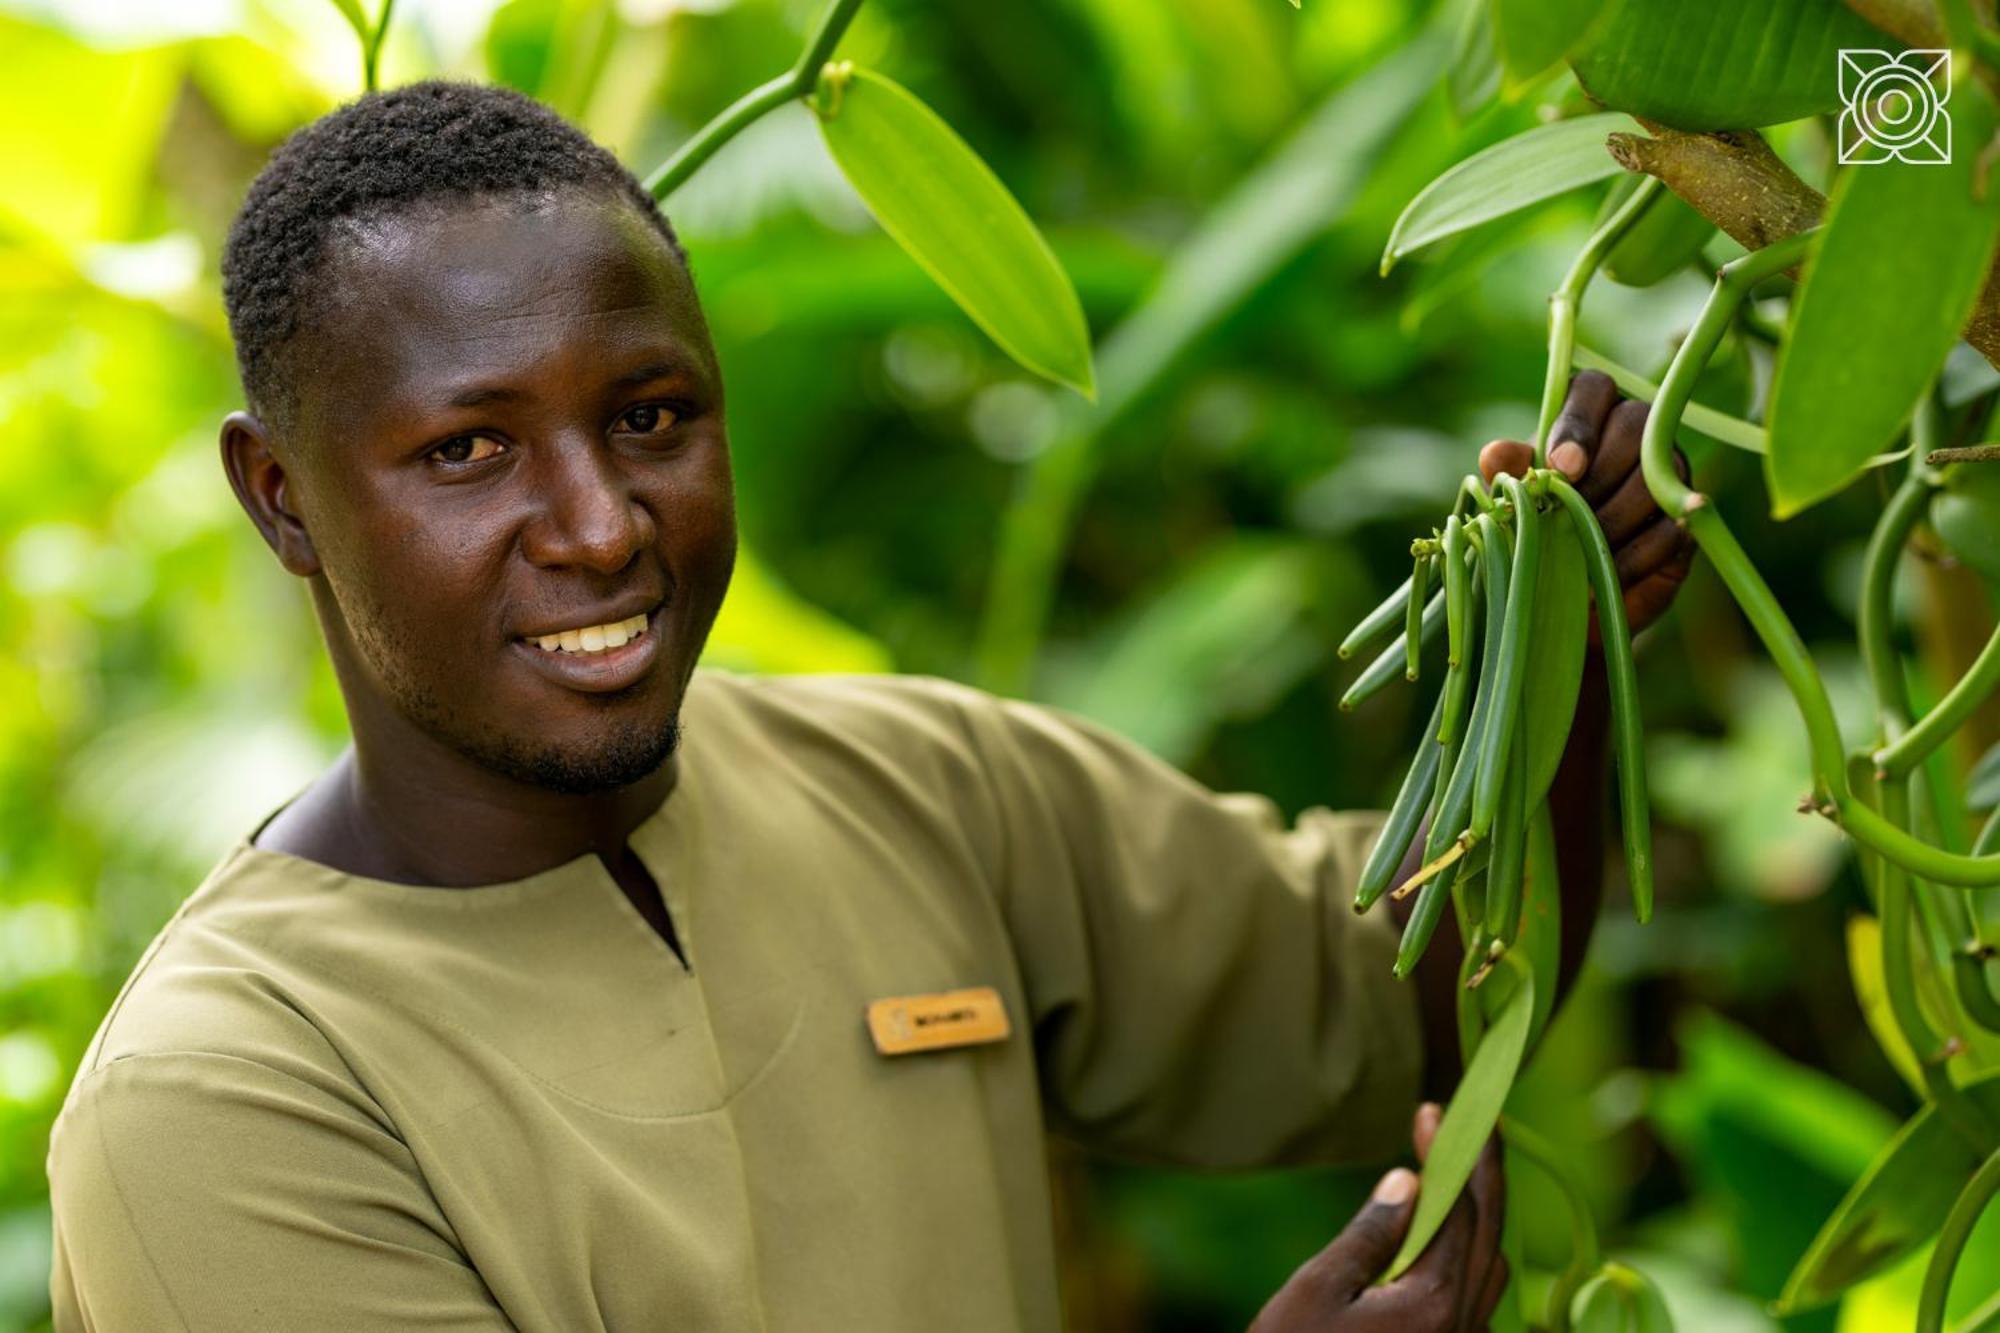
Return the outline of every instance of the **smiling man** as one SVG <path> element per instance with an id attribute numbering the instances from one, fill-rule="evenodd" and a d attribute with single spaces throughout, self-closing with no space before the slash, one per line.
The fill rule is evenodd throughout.
<path id="1" fill-rule="evenodd" d="M 1407 1132 L 1422 1081 L 1449 1082 L 1451 942 L 1423 988 L 1390 980 L 1396 923 L 1345 906 L 1377 816 L 1312 810 L 1289 829 L 1263 798 L 1216 795 L 1091 724 L 933 679 L 741 677 L 694 669 L 729 580 L 736 543 L 721 372 L 679 243 L 633 177 L 568 124 L 516 94 L 433 82 L 361 99 L 289 140 L 250 190 L 225 254 L 226 293 L 249 408 L 224 422 L 221 460 L 243 508 L 284 568 L 306 582 L 348 707 L 353 746 L 231 848 L 141 958 L 85 1056 L 51 1140 L 56 1328 L 119 1330 L 998 1330 L 1060 1327 L 1044 1133 L 1147 1159 L 1217 1167 L 1389 1159 Z M 1372 1287 L 1408 1220 L 1414 1176 L 1392 1171 L 1362 1215 L 1271 1302 L 1261 1329 L 1477 1328 L 1500 1291 L 1498 1166 L 1491 1153 L 1448 1226 L 1407 1278 Z M 1629 481 L 1642 415 L 1590 378 L 1573 390 L 1559 455 L 1604 504 L 1640 619 L 1658 614 L 1685 568 L 1685 545 Z M 1596 910 L 1602 702 L 1589 692 L 1558 790 L 1571 911 Z M 1487 466 L 1519 468 L 1519 447 L 1491 446 Z"/>

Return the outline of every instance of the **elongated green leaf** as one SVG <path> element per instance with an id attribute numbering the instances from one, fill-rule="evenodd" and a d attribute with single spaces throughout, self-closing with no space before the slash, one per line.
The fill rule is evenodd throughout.
<path id="1" fill-rule="evenodd" d="M 1663 1297 L 1650 1280 L 1636 1270 L 1617 1263 L 1608 1263 L 1577 1292 L 1572 1305 L 1572 1327 L 1576 1333 L 1672 1333 L 1674 1325 Z"/>
<path id="2" fill-rule="evenodd" d="M 1468 119 L 1498 94 L 1501 82 L 1501 70 L 1488 0 L 1467 0 L 1455 31 L 1446 72 L 1447 95 L 1454 114 L 1461 120 Z"/>
<path id="3" fill-rule="evenodd" d="M 1567 513 L 1558 508 L 1542 514 L 1543 546 L 1532 607 L 1521 736 L 1528 752 L 1527 807 L 1532 810 L 1546 796 L 1567 743 L 1576 707 L 1588 635 L 1589 583 L 1582 550 Z"/>
<path id="4" fill-rule="evenodd" d="M 1975 197 L 1980 154 L 1994 131 L 1994 105 L 1976 81 L 1968 79 L 1951 97 L 1952 161 L 1940 165 L 1895 161 L 1852 165 L 1833 191 L 1823 235 L 1808 259 L 1789 337 L 1779 356 L 1772 401 L 1766 472 L 1775 514 L 1785 517 L 1840 489 L 1895 437 L 1940 368 L 1972 308 L 2000 235 L 2000 188 L 1984 184 L 1985 197 Z"/>
<path id="5" fill-rule="evenodd" d="M 942 119 L 900 85 L 870 70 L 843 64 L 824 77 L 814 106 L 829 152 L 881 225 L 1001 348 L 1027 369 L 1096 397 L 1088 328 L 1074 287 L 1032 221 L 994 173 Z"/>
<path id="6" fill-rule="evenodd" d="M 1851 985 L 1869 1030 L 1885 1057 L 1917 1097 L 1926 1096 L 1921 1066 L 1889 1008 L 1883 972 L 1879 922 L 1874 916 L 1858 913 L 1847 922 L 1846 945 Z"/>
<path id="7" fill-rule="evenodd" d="M 332 0 L 334 7 L 340 12 L 364 43 L 370 39 L 374 26 L 364 13 L 358 0 Z"/>
<path id="8" fill-rule="evenodd" d="M 1458 163 L 1431 182 L 1406 207 L 1393 228 L 1381 265 L 1385 274 L 1402 258 L 1431 243 L 1615 174 L 1622 170 L 1604 147 L 1607 134 L 1635 131 L 1636 123 L 1620 113 L 1579 117 L 1538 126 L 1494 145 Z"/>
<path id="9" fill-rule="evenodd" d="M 1940 1227 L 1959 1191 L 1980 1161 L 1962 1138 L 1927 1105 L 1900 1129 L 1827 1220 L 1786 1283 L 1775 1312 L 1784 1316 L 1831 1302 L 1851 1285 L 1886 1269 L 1929 1239 Z M 2000 1076 L 1967 1086 L 1972 1099 L 2000 1115 Z"/>
<path id="10" fill-rule="evenodd" d="M 1520 85 L 1542 75 L 1585 41 L 1606 0 L 1492 0 L 1494 26 L 1499 53 L 1512 83 Z"/>
<path id="11" fill-rule="evenodd" d="M 1614 0 L 1585 42 L 1571 53 L 1571 64 L 1584 88 L 1604 105 L 1684 130 L 1701 131 L 1758 127 L 1788 121 L 1839 107 L 1839 52 L 1844 48 L 1894 48 L 1897 44 L 1835 0 Z"/>
<path id="12" fill-rule="evenodd" d="M 1717 229 L 1692 207 L 1671 192 L 1662 192 L 1607 256 L 1601 271 L 1606 277 L 1624 286 L 1643 287 L 1655 284 L 1693 263 Z M 1619 181 L 1600 214 L 1601 223 L 1636 185 L 1636 178 Z"/>
<path id="13" fill-rule="evenodd" d="M 1499 1002 L 1498 1010 L 1473 1055 L 1440 1123 L 1423 1168 L 1417 1203 L 1403 1246 L 1385 1276 L 1392 1279 L 1409 1267 L 1430 1243 L 1469 1180 L 1480 1153 L 1492 1134 L 1521 1064 L 1535 1001 L 1535 980 L 1527 965 L 1507 954 L 1503 967 L 1484 984 L 1501 984 L 1510 976 L 1515 984 Z"/>

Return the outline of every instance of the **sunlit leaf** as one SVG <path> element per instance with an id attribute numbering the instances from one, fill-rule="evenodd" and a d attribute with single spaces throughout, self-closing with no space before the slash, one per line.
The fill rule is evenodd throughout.
<path id="1" fill-rule="evenodd" d="M 1950 163 L 1878 162 L 1852 166 L 1834 187 L 1822 236 L 1808 259 L 1789 335 L 1780 353 L 1773 390 L 1766 472 L 1775 514 L 1785 517 L 1840 489 L 1895 437 L 1936 375 L 1974 304 L 2000 236 L 2000 189 L 1985 184 L 1979 149 L 1994 132 L 1994 104 L 1974 80 L 1966 79 L 1949 101 L 1954 149 Z"/>
<path id="2" fill-rule="evenodd" d="M 1936 1233 L 1966 1180 L 1979 1164 L 1979 1157 L 1928 1104 L 1898 1131 L 1830 1216 L 1788 1280 L 1776 1310 L 1782 1317 L 1831 1302 L 1850 1286 L 1893 1265 Z M 1967 1086 L 1967 1094 L 1993 1114 L 2000 1115 L 2000 1077 Z"/>
<path id="3" fill-rule="evenodd" d="M 1534 1007 L 1535 979 L 1527 966 L 1507 954 L 1504 968 L 1487 979 L 1486 986 L 1514 983 L 1501 1000 L 1442 1117 L 1424 1163 L 1416 1207 L 1401 1249 L 1385 1275 L 1392 1279 L 1414 1263 L 1435 1236 L 1470 1178 L 1479 1156 L 1489 1140 L 1521 1064 Z"/>
<path id="4" fill-rule="evenodd" d="M 1636 123 L 1620 113 L 1576 117 L 1538 126 L 1494 145 L 1458 163 L 1427 185 L 1406 207 L 1393 228 L 1380 266 L 1385 274 L 1404 257 L 1436 241 L 1615 174 L 1622 170 L 1604 147 L 1607 134 L 1636 131 Z"/>
<path id="5" fill-rule="evenodd" d="M 1878 1046 L 1893 1067 L 1918 1097 L 1926 1095 L 1921 1069 L 1914 1053 L 1890 1010 L 1883 973 L 1879 923 L 1874 916 L 1859 914 L 1849 919 L 1846 935 L 1850 980 L 1865 1021 Z"/>
<path id="6" fill-rule="evenodd" d="M 1894 48 L 1894 41 L 1835 0 L 1614 0 L 1587 39 L 1569 58 L 1581 84 L 1602 104 L 1680 129 L 1700 131 L 1757 127 L 1793 120 L 1839 107 L 1838 64 L 1841 48 Z"/>
<path id="7" fill-rule="evenodd" d="M 989 336 L 1024 367 L 1094 398 L 1095 386 L 1089 333 L 1075 289 L 1036 226 L 994 173 L 946 123 L 906 89 L 873 71 L 844 64 L 824 78 L 815 108 L 829 151 L 877 220 Z"/>

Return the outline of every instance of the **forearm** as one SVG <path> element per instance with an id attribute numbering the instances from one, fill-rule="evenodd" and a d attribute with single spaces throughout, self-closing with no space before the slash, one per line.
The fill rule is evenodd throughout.
<path id="1" fill-rule="evenodd" d="M 1549 793 L 1557 857 L 1562 929 L 1556 1003 L 1566 994 L 1581 967 L 1601 905 L 1609 701 L 1606 675 L 1599 650 L 1594 645 L 1587 655 L 1571 731 Z M 1447 913 L 1411 978 L 1419 999 L 1425 1050 L 1424 1096 L 1434 1099 L 1448 1098 L 1460 1075 L 1456 997 L 1463 946 L 1453 913 Z M 1419 833 L 1397 876 L 1398 883 L 1419 869 L 1428 829 Z M 1390 901 L 1390 911 L 1399 926 L 1408 920 L 1415 897 Z"/>

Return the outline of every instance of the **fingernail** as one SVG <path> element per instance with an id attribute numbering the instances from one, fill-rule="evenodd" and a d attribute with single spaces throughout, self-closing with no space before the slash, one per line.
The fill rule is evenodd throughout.
<path id="1" fill-rule="evenodd" d="M 1425 1102 L 1420 1105 L 1416 1114 L 1417 1125 L 1421 1130 L 1434 1132 L 1441 1119 L 1442 1109 L 1436 1102 Z"/>
<path id="2" fill-rule="evenodd" d="M 1416 1193 L 1419 1178 L 1407 1168 L 1398 1167 L 1387 1173 L 1376 1186 L 1372 1196 L 1373 1202 L 1391 1206 L 1399 1206 L 1409 1201 Z"/>
<path id="3" fill-rule="evenodd" d="M 1583 449 L 1575 442 L 1565 442 L 1555 447 L 1549 456 L 1550 463 L 1572 480 L 1579 479 L 1587 468 L 1588 458 Z"/>

